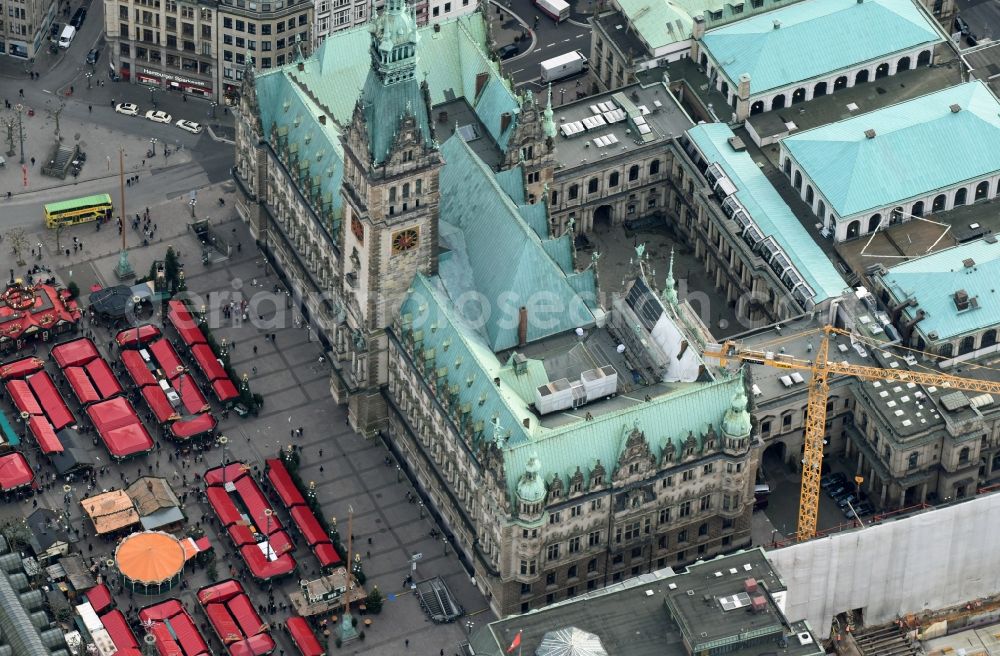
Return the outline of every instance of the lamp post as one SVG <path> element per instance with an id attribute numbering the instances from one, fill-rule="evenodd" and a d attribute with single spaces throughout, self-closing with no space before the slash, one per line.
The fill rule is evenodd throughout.
<path id="1" fill-rule="evenodd" d="M 189 202 L 189 203 L 191 218 L 195 218 L 195 208 L 197 201 L 196 199 L 192 198 Z"/>
<path id="2" fill-rule="evenodd" d="M 465 624 L 467 630 L 467 634 L 471 635 L 471 632 L 473 628 L 475 623 L 471 620 L 467 620 Z"/>
<path id="3" fill-rule="evenodd" d="M 24 139 L 22 117 L 24 106 L 19 102 L 15 107 L 18 119 L 18 126 L 20 146 L 20 164 L 25 164 L 24 145 Z"/>
<path id="4" fill-rule="evenodd" d="M 156 105 L 156 102 L 154 96 L 156 89 L 155 87 L 150 86 L 149 90 L 150 94 L 150 102 L 154 107 L 155 109 Z"/>
<path id="5" fill-rule="evenodd" d="M 151 148 L 151 152 L 154 157 L 156 154 L 156 147 L 157 139 L 155 138 L 151 138 L 150 140 Z"/>
<path id="6" fill-rule="evenodd" d="M 122 241 L 118 264 L 115 270 L 116 276 L 121 280 L 131 279 L 135 276 L 134 270 L 128 260 L 128 254 L 126 246 L 126 235 L 128 231 L 124 229 L 121 232 Z M 124 225 L 127 215 L 125 209 L 124 154 L 124 148 L 119 146 L 120 188 L 120 192 L 121 204 L 119 210 L 119 215 Z"/>
<path id="7" fill-rule="evenodd" d="M 223 469 L 223 486 L 225 486 L 226 482 L 227 463 L 226 450 L 228 442 L 227 436 L 223 435 L 218 437 L 217 442 L 222 448 L 221 465 Z"/>
<path id="8" fill-rule="evenodd" d="M 217 102 L 212 101 L 210 104 L 210 117 L 212 118 L 216 118 L 216 108 L 218 104 Z"/>
<path id="9" fill-rule="evenodd" d="M 92 88 L 92 79 L 95 73 L 89 72 L 84 75 L 86 76 L 87 82 L 87 88 L 88 90 Z"/>

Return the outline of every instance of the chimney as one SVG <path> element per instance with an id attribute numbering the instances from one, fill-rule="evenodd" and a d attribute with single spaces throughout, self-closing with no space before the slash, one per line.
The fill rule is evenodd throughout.
<path id="1" fill-rule="evenodd" d="M 500 125 L 501 133 L 505 132 L 509 126 L 512 120 L 512 116 L 510 112 L 504 112 L 501 116 Z"/>
<path id="2" fill-rule="evenodd" d="M 767 607 L 767 602 L 765 597 L 761 595 L 758 595 L 751 597 L 751 607 L 754 613 L 761 613 L 765 611 Z"/>
<path id="3" fill-rule="evenodd" d="M 321 125 L 326 125 L 326 118 L 325 114 L 322 114 L 318 116 L 319 121 Z"/>
<path id="4" fill-rule="evenodd" d="M 698 15 L 693 18 L 692 35 L 692 39 L 697 40 L 701 38 L 704 35 L 706 27 L 705 23 L 705 19 L 703 15 Z"/>
<path id="5" fill-rule="evenodd" d="M 524 347 L 527 341 L 528 321 L 528 312 L 526 307 L 522 306 L 519 310 L 518 337 L 518 347 Z"/>
<path id="6" fill-rule="evenodd" d="M 749 578 L 744 581 L 744 591 L 748 594 L 753 594 L 757 592 L 758 588 L 758 584 L 755 578 Z"/>
<path id="7" fill-rule="evenodd" d="M 499 388 L 501 384 L 501 380 L 499 377 L 495 377 L 493 380 L 494 383 L 497 388 Z"/>
<path id="8" fill-rule="evenodd" d="M 524 418 L 522 424 L 523 422 L 523 427 L 526 429 L 530 429 L 530 418 Z"/>
<path id="9" fill-rule="evenodd" d="M 915 306 L 917 302 L 913 299 L 907 299 L 897 304 L 890 307 L 890 316 L 893 323 L 897 322 L 903 309 L 902 308 Z"/>
<path id="10" fill-rule="evenodd" d="M 300 61 L 297 64 L 297 70 L 301 72 L 304 71 L 304 62 Z"/>
<path id="11" fill-rule="evenodd" d="M 780 20 L 774 20 L 773 23 L 773 29 L 777 30 L 781 27 L 781 23 Z"/>
<path id="12" fill-rule="evenodd" d="M 434 26 L 434 31 L 435 33 L 439 33 L 440 31 L 440 25 L 439 23 L 435 23 Z"/>
<path id="13" fill-rule="evenodd" d="M 475 94 L 474 98 L 478 98 L 481 92 L 485 86 L 489 78 L 489 74 L 485 72 L 481 72 L 476 75 L 475 84 Z"/>
<path id="14" fill-rule="evenodd" d="M 953 113 L 959 113 L 961 110 L 961 106 L 957 104 L 954 104 L 950 105 L 950 111 Z"/>
<path id="15" fill-rule="evenodd" d="M 874 129 L 867 129 L 864 133 L 867 139 L 874 139 L 876 135 L 876 133 Z"/>
<path id="16" fill-rule="evenodd" d="M 959 290 L 954 293 L 953 297 L 957 309 L 961 311 L 969 308 L 970 302 L 968 293 L 964 290 Z"/>

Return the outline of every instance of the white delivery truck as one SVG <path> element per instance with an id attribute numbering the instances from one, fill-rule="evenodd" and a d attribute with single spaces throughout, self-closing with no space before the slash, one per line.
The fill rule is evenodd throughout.
<path id="1" fill-rule="evenodd" d="M 541 62 L 540 67 L 540 76 L 543 83 L 553 82 L 579 73 L 585 70 L 587 65 L 587 59 L 578 51 L 573 51 Z"/>
<path id="2" fill-rule="evenodd" d="M 58 42 L 59 48 L 68 49 L 74 38 L 76 33 L 76 28 L 68 24 L 63 30 Z"/>
<path id="3" fill-rule="evenodd" d="M 569 18 L 570 10 L 570 5 L 564 0 L 533 0 L 533 2 L 538 9 L 558 23 L 563 21 Z"/>

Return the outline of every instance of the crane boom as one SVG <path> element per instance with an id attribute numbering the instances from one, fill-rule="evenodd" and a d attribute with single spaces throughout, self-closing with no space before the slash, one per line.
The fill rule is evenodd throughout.
<path id="1" fill-rule="evenodd" d="M 937 386 L 959 390 L 1000 394 L 1000 381 L 970 379 L 949 374 L 857 365 L 846 362 L 832 362 L 828 360 L 829 335 L 833 333 L 851 336 L 849 332 L 830 326 L 824 326 L 815 360 L 808 360 L 770 351 L 743 349 L 736 341 L 728 340 L 719 345 L 708 345 L 704 351 L 705 359 L 717 359 L 722 367 L 729 362 L 750 363 L 784 369 L 809 371 L 812 375 L 809 382 L 805 422 L 802 476 L 797 529 L 797 537 L 800 541 L 811 539 L 816 533 L 827 402 L 830 375 L 847 375 L 866 380 L 884 380 Z"/>

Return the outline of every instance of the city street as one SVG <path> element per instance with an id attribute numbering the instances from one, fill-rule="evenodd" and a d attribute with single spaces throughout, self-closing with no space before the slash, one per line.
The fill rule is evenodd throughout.
<path id="1" fill-rule="evenodd" d="M 590 29 L 585 14 L 571 13 L 571 19 L 558 24 L 544 14 L 529 0 L 510 0 L 502 5 L 503 14 L 499 20 L 502 34 L 497 35 L 497 48 L 513 42 L 513 37 L 523 31 L 530 31 L 532 39 L 521 43 L 520 55 L 502 62 L 502 70 L 512 78 L 519 88 L 529 88 L 537 93 L 545 88 L 540 82 L 540 62 L 568 52 L 579 51 L 585 56 L 590 56 Z M 576 82 L 575 78 L 553 86 L 554 102 L 558 103 L 558 88 L 566 88 L 565 101 L 575 100 Z M 497 3 L 491 3 L 490 20 L 497 20 Z M 578 5 L 589 5 L 590 0 L 579 0 Z M 568 92 L 573 87 L 573 93 Z"/>

